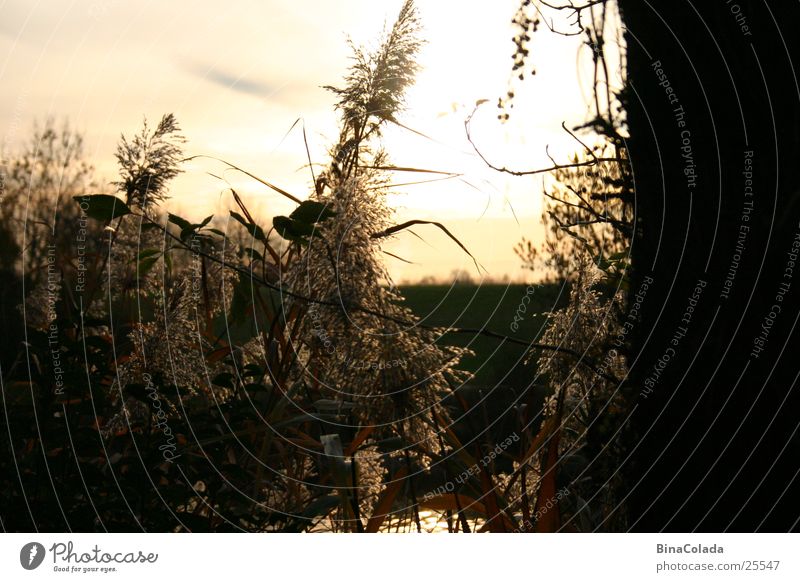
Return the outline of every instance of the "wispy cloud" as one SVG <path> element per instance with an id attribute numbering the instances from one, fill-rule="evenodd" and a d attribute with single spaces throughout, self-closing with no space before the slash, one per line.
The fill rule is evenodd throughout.
<path id="1" fill-rule="evenodd" d="M 185 72 L 225 88 L 248 95 L 261 98 L 267 98 L 280 92 L 288 83 L 272 84 L 249 78 L 244 74 L 221 70 L 217 67 L 208 66 L 198 63 L 185 62 L 180 66 Z"/>

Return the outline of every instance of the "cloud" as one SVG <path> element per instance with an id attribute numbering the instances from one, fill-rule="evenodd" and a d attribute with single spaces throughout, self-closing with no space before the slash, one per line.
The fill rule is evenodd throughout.
<path id="1" fill-rule="evenodd" d="M 247 95 L 265 99 L 280 92 L 286 83 L 279 85 L 275 85 L 248 78 L 243 74 L 238 74 L 231 72 L 221 70 L 216 67 L 205 66 L 199 63 L 182 63 L 181 69 L 192 75 L 198 77 L 227 89 L 233 90 Z"/>

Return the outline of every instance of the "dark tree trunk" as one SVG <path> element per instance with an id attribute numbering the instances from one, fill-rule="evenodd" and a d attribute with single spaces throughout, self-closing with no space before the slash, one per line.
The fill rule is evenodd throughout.
<path id="1" fill-rule="evenodd" d="M 740 0 L 707 2 L 620 0 L 627 40 L 630 89 L 627 99 L 631 156 L 635 177 L 638 230 L 633 246 L 632 310 L 639 306 L 641 318 L 632 331 L 630 399 L 633 412 L 628 445 L 631 456 L 624 464 L 630 527 L 640 531 L 784 531 L 797 528 L 800 515 L 800 407 L 798 320 L 800 301 L 800 256 L 791 253 L 794 243 L 800 245 L 800 147 L 798 75 L 793 69 L 800 61 L 800 46 L 795 29 L 800 21 L 800 3 Z M 752 185 L 745 179 L 752 165 Z"/>

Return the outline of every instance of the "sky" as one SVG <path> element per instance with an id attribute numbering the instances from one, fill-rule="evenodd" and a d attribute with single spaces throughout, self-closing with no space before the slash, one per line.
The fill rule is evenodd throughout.
<path id="1" fill-rule="evenodd" d="M 393 21 L 403 0 L 367 1 L 229 0 L 225 3 L 181 0 L 167 2 L 114 0 L 0 0 L 0 150 L 6 156 L 24 145 L 34 121 L 50 117 L 65 119 L 85 136 L 86 153 L 95 165 L 103 193 L 115 176 L 114 149 L 121 133 L 134 134 L 145 117 L 154 124 L 165 112 L 175 113 L 187 138 L 186 153 L 223 158 L 305 199 L 311 183 L 302 131 L 305 126 L 313 163 L 325 163 L 327 149 L 337 136 L 334 97 L 321 86 L 340 84 L 349 63 L 348 37 L 357 44 L 374 43 L 383 27 Z M 384 144 L 394 165 L 461 173 L 461 179 L 393 188 L 388 200 L 398 222 L 414 219 L 441 221 L 470 249 L 492 278 L 528 279 L 512 249 L 521 238 L 540 239 L 543 177 L 516 178 L 490 170 L 478 157 L 465 137 L 464 122 L 478 100 L 487 99 L 473 121 L 473 140 L 494 164 L 520 170 L 549 166 L 545 146 L 556 159 L 565 159 L 577 146 L 561 128 L 587 120 L 587 51 L 579 51 L 580 39 L 555 36 L 542 27 L 531 45 L 537 76 L 514 86 L 516 102 L 510 123 L 499 124 L 494 103 L 510 89 L 513 46 L 511 21 L 519 0 L 417 0 L 427 42 L 419 58 L 422 68 L 400 121 L 428 137 L 395 128 L 386 130 Z M 225 214 L 230 202 L 227 187 L 234 186 L 251 208 L 264 217 L 291 212 L 291 202 L 211 160 L 201 159 L 186 164 L 184 173 L 171 184 L 167 210 L 191 218 Z M 395 281 L 414 281 L 426 276 L 445 278 L 458 269 L 479 277 L 468 256 L 436 229 L 422 226 L 414 229 L 425 241 L 401 233 L 386 249 L 414 263 L 410 265 L 387 256 L 387 264 Z M 397 184 L 421 179 L 404 173 L 395 177 Z"/>

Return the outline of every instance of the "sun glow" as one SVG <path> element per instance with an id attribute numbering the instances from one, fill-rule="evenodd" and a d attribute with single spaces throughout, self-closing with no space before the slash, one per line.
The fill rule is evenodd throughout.
<path id="1" fill-rule="evenodd" d="M 312 12 L 294 2 L 232 0 L 218 19 L 210 19 L 187 1 L 144 7 L 111 2 L 99 14 L 88 0 L 73 7 L 38 9 L 14 0 L 8 9 L 11 34 L 0 35 L 0 43 L 10 56 L 1 75 L 7 87 L 21 87 L 19 95 L 9 91 L 0 98 L 6 151 L 19 144 L 29 123 L 50 115 L 65 117 L 86 134 L 87 152 L 97 167 L 102 189 L 116 173 L 113 153 L 119 130 L 129 133 L 140 124 L 143 114 L 153 121 L 166 112 L 174 112 L 188 138 L 187 153 L 208 155 L 230 161 L 305 199 L 312 188 L 305 141 L 313 164 L 323 164 L 337 136 L 333 96 L 320 86 L 337 83 L 349 64 L 347 34 L 357 44 L 374 42 L 375 30 L 394 17 L 401 0 L 379 3 L 356 0 L 318 4 Z M 542 176 L 517 178 L 489 169 L 467 140 L 464 123 L 478 101 L 486 100 L 472 120 L 472 135 L 478 148 L 493 164 L 523 170 L 549 166 L 545 146 L 556 159 L 563 159 L 577 148 L 559 125 L 585 122 L 587 106 L 576 74 L 579 39 L 559 37 L 542 30 L 531 47 L 542 55 L 536 76 L 512 86 L 517 96 L 510 122 L 498 122 L 496 103 L 511 88 L 512 20 L 517 1 L 419 0 L 425 38 L 416 85 L 407 94 L 407 110 L 400 120 L 409 129 L 387 127 L 384 144 L 394 165 L 453 173 L 449 176 L 408 172 L 396 172 L 388 202 L 396 211 L 398 222 L 417 218 L 445 223 L 475 254 L 491 276 L 518 278 L 523 275 L 512 248 L 521 237 L 541 237 Z M 212 213 L 226 215 L 230 200 L 225 190 L 232 185 L 264 219 L 290 211 L 289 201 L 207 158 L 193 161 L 170 188 L 169 210 L 199 219 Z M 442 274 L 444 267 L 471 269 L 471 260 L 440 232 L 423 227 L 417 230 L 425 242 L 403 233 L 386 249 L 416 264 L 386 258 L 397 281 Z"/>

